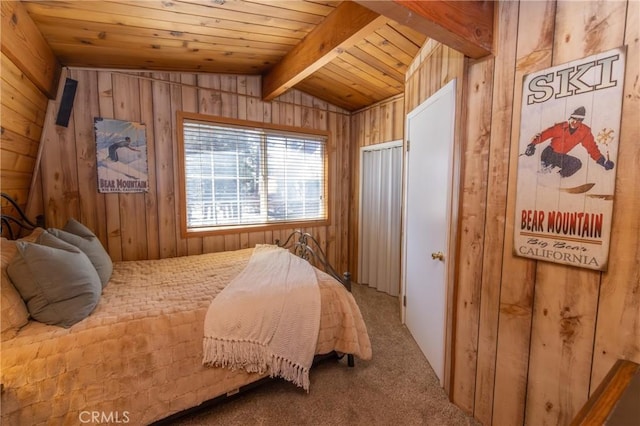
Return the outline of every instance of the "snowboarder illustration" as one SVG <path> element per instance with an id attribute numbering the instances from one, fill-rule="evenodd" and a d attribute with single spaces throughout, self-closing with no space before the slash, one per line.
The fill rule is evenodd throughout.
<path id="1" fill-rule="evenodd" d="M 577 158 L 568 154 L 576 145 L 580 144 L 585 148 L 592 159 L 606 170 L 610 170 L 614 167 L 614 163 L 608 159 L 600 152 L 590 128 L 583 123 L 586 113 L 586 108 L 580 105 L 570 116 L 567 121 L 558 123 L 535 135 L 527 147 L 524 155 L 529 156 L 534 155 L 537 145 L 551 138 L 550 144 L 542 152 L 540 158 L 543 168 L 559 168 L 558 172 L 561 177 L 569 177 L 576 173 L 582 166 L 582 162 Z"/>
<path id="2" fill-rule="evenodd" d="M 134 148 L 130 146 L 131 142 L 131 138 L 127 136 L 125 139 L 114 143 L 109 146 L 108 151 L 108 158 L 116 163 L 118 161 L 118 157 L 117 150 L 120 148 L 128 148 L 128 149 L 136 152 L 140 152 L 139 149 Z"/>

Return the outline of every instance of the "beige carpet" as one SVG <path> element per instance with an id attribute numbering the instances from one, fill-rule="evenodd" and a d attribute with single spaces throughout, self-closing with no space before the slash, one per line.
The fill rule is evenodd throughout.
<path id="1" fill-rule="evenodd" d="M 291 383 L 280 380 L 272 380 L 241 395 L 236 399 L 224 402 L 214 407 L 185 416 L 171 423 L 173 425 L 312 425 L 478 425 L 475 421 L 449 402 L 434 373 L 405 326 L 400 323 L 398 299 L 361 285 L 353 284 L 353 293 L 363 314 L 372 341 L 373 357 L 371 361 L 356 360 L 355 368 L 349 368 L 346 364 L 346 357 L 340 361 L 326 360 L 313 367 L 310 377 L 311 383 L 309 395 Z"/>

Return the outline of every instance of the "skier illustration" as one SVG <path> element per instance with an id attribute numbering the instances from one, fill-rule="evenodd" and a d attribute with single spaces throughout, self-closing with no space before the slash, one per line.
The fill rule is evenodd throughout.
<path id="1" fill-rule="evenodd" d="M 524 154 L 528 156 L 534 155 L 537 145 L 551 138 L 550 144 L 542 152 L 540 158 L 543 168 L 559 168 L 558 172 L 561 177 L 569 177 L 576 173 L 582 166 L 582 162 L 576 157 L 568 154 L 576 145 L 580 144 L 585 148 L 592 159 L 606 170 L 610 170 L 614 167 L 614 163 L 608 159 L 600 152 L 590 128 L 583 123 L 587 110 L 581 106 L 572 113 L 566 122 L 558 123 L 544 130 L 533 137 Z"/>
<path id="2" fill-rule="evenodd" d="M 128 148 L 128 149 L 136 152 L 140 152 L 139 150 L 130 146 L 131 142 L 131 138 L 127 136 L 125 139 L 114 143 L 109 146 L 108 151 L 108 158 L 116 163 L 118 161 L 118 157 L 117 150 L 120 148 Z"/>

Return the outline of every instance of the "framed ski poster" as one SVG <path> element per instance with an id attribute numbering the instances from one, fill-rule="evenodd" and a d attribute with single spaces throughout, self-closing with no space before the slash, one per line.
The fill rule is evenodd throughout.
<path id="1" fill-rule="evenodd" d="M 136 193 L 148 191 L 148 170 L 145 125 L 138 123 L 113 119 L 95 118 L 94 123 L 96 142 L 98 189 L 100 193 Z"/>
<path id="2" fill-rule="evenodd" d="M 514 235 L 514 253 L 519 256 L 597 270 L 607 270 L 621 116 L 626 48 L 621 47 L 524 76 L 520 126 Z"/>

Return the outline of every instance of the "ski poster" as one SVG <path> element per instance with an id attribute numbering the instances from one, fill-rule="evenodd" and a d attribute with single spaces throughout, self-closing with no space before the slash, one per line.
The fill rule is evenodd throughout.
<path id="1" fill-rule="evenodd" d="M 96 143 L 98 188 L 99 193 L 139 193 L 148 191 L 148 172 L 146 142 L 145 125 L 138 123 L 113 119 L 95 118 L 94 123 Z"/>
<path id="2" fill-rule="evenodd" d="M 526 75 L 523 80 L 523 94 L 522 98 L 514 230 L 514 253 L 519 256 L 602 271 L 607 269 L 621 121 L 626 49 L 622 47 Z"/>

